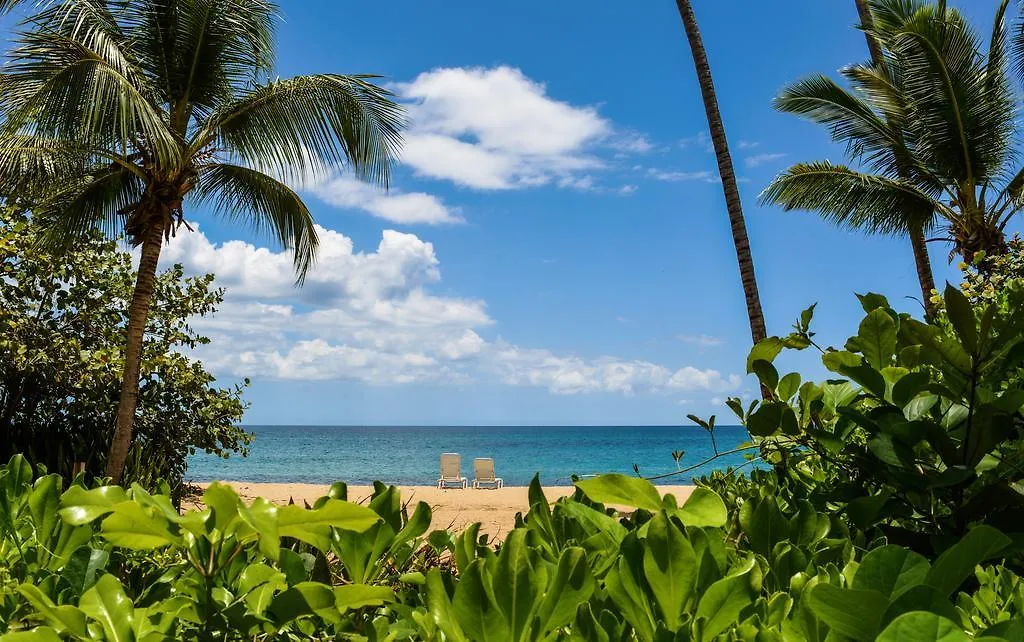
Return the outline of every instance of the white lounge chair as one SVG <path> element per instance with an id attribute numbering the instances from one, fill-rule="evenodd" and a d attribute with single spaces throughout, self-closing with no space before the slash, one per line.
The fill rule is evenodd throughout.
<path id="1" fill-rule="evenodd" d="M 498 489 L 503 487 L 503 479 L 495 477 L 495 471 L 493 458 L 476 458 L 474 461 L 474 473 L 473 488 L 478 489 L 486 487 Z"/>
<path id="2" fill-rule="evenodd" d="M 467 479 L 461 475 L 461 456 L 457 453 L 442 453 L 440 460 L 441 475 L 437 483 L 437 488 L 467 488 Z"/>

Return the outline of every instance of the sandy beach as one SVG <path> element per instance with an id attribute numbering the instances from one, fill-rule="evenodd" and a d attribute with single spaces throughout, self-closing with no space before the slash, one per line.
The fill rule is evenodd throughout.
<path id="1" fill-rule="evenodd" d="M 514 526 L 516 513 L 528 511 L 528 487 L 506 487 L 495 490 L 455 489 L 440 489 L 429 486 L 401 486 L 403 501 L 426 501 L 433 510 L 432 529 L 449 528 L 457 531 L 472 523 L 481 522 L 481 530 L 500 540 Z M 228 482 L 247 501 L 261 496 L 275 502 L 286 503 L 292 498 L 297 503 L 312 502 L 326 493 L 328 486 L 312 484 Z M 372 495 L 372 486 L 349 486 L 348 491 L 349 501 L 362 502 Z M 692 492 L 693 486 L 658 486 L 662 494 L 672 493 L 680 503 Z M 558 486 L 543 489 L 550 502 L 572 493 L 573 486 Z"/>

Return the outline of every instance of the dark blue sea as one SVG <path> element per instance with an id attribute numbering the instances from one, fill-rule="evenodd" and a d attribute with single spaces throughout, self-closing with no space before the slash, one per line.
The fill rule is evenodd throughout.
<path id="1" fill-rule="evenodd" d="M 686 451 L 679 465 L 685 467 L 696 464 L 713 455 L 711 437 L 699 427 L 592 426 L 471 427 L 297 426 L 246 426 L 256 436 L 249 456 L 223 459 L 201 453 L 190 458 L 186 478 L 195 481 L 225 480 L 259 482 L 286 482 L 367 484 L 375 480 L 404 485 L 432 485 L 439 475 L 439 457 L 442 452 L 461 453 L 463 474 L 471 479 L 473 457 L 494 457 L 497 475 L 508 485 L 527 485 L 536 473 L 545 485 L 568 485 L 572 476 L 615 472 L 633 474 L 634 463 L 646 477 L 678 470 L 672 451 Z M 688 474 L 666 478 L 658 483 L 675 484 L 689 483 L 693 477 L 747 462 L 741 453 L 721 458 Z M 719 452 L 731 450 L 749 438 L 742 427 L 720 426 L 715 433 Z"/>

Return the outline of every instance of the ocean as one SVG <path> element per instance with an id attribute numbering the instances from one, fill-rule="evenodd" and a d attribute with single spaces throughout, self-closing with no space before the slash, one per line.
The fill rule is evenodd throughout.
<path id="1" fill-rule="evenodd" d="M 439 475 L 439 457 L 444 451 L 461 453 L 463 474 L 471 481 L 473 457 L 494 457 L 496 473 L 508 485 L 527 485 L 536 473 L 544 485 L 570 485 L 572 476 L 617 472 L 635 475 L 632 465 L 637 464 L 643 477 L 678 471 L 672 451 L 686 451 L 679 465 L 686 467 L 699 463 L 713 454 L 711 438 L 701 427 L 606 426 L 454 427 L 428 426 L 246 426 L 255 436 L 248 458 L 234 456 L 224 459 L 202 453 L 190 457 L 186 479 L 197 482 L 219 480 L 259 482 L 299 482 L 325 484 L 340 480 L 358 486 L 376 481 L 404 485 L 434 485 Z M 666 478 L 656 483 L 684 484 L 713 470 L 746 463 L 742 453 L 723 457 L 692 472 Z M 719 426 L 715 433 L 719 453 L 730 450 L 749 439 L 744 429 L 738 426 Z"/>

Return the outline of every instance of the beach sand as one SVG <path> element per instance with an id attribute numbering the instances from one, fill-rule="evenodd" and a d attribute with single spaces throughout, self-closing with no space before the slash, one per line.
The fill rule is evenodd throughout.
<path id="1" fill-rule="evenodd" d="M 412 505 L 420 501 L 428 503 L 433 511 L 431 530 L 447 528 L 458 531 L 475 522 L 481 522 L 481 531 L 501 540 L 514 526 L 516 512 L 526 512 L 529 508 L 527 487 L 505 487 L 497 490 L 447 489 L 425 486 L 401 486 L 402 502 L 412 501 Z M 304 501 L 310 503 L 327 493 L 328 486 L 315 484 L 228 482 L 247 502 L 261 496 L 277 503 L 287 503 L 290 498 L 300 505 Z M 372 486 L 348 486 L 348 500 L 361 503 L 372 495 Z M 681 504 L 689 496 L 693 486 L 658 486 L 662 494 L 672 493 Z M 545 496 L 552 502 L 560 497 L 572 494 L 573 486 L 544 487 Z M 193 507 L 186 500 L 185 507 Z"/>

